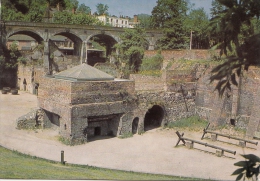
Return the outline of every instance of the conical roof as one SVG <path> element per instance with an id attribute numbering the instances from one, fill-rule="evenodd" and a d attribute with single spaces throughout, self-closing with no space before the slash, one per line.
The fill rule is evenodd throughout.
<path id="1" fill-rule="evenodd" d="M 82 64 L 55 74 L 55 78 L 60 79 L 70 80 L 75 81 L 101 81 L 114 80 L 114 77 L 108 74 L 93 67 L 85 63 Z"/>

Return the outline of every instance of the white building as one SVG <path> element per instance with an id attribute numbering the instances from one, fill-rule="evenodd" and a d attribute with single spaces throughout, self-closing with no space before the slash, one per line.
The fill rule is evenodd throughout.
<path id="1" fill-rule="evenodd" d="M 132 21 L 129 20 L 129 17 L 117 17 L 113 16 L 101 15 L 102 16 L 98 16 L 96 17 L 106 25 L 110 25 L 114 27 L 131 28 L 135 28 L 136 26 L 137 25 L 141 23 L 139 22 L 138 21 L 137 15 L 134 16 L 134 20 Z"/>

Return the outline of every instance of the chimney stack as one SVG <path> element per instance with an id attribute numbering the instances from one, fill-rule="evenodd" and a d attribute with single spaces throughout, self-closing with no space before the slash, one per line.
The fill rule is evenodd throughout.
<path id="1" fill-rule="evenodd" d="M 137 23 L 138 21 L 138 16 L 136 15 L 134 15 L 134 23 Z"/>

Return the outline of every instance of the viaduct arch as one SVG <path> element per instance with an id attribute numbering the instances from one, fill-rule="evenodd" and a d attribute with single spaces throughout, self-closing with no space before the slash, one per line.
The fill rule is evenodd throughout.
<path id="1" fill-rule="evenodd" d="M 107 55 L 111 54 L 113 50 L 112 48 L 115 43 L 120 42 L 120 34 L 124 32 L 124 28 L 112 27 L 98 26 L 76 25 L 71 25 L 48 23 L 21 22 L 20 22 L 9 21 L 11 22 L 0 22 L 1 42 L 2 46 L 5 46 L 7 41 L 10 36 L 18 34 L 23 34 L 31 37 L 35 39 L 39 43 L 44 42 L 44 66 L 46 74 L 51 74 L 50 65 L 50 51 L 49 49 L 52 38 L 57 35 L 61 35 L 66 37 L 70 39 L 74 42 L 74 49 L 73 54 L 79 56 L 81 62 L 87 61 L 87 56 L 86 56 L 88 49 L 87 45 L 89 41 L 95 37 L 102 41 L 106 44 L 106 51 Z M 157 40 L 162 36 L 162 32 L 154 30 L 146 30 L 146 37 L 148 44 L 148 50 L 154 50 L 155 45 Z M 3 49 L 3 47 L 0 47 L 0 54 Z"/>

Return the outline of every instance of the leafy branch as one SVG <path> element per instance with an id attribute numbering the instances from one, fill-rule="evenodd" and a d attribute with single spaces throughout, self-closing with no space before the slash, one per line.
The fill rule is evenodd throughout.
<path id="1" fill-rule="evenodd" d="M 255 155 L 251 154 L 246 154 L 248 155 L 240 155 L 246 159 L 245 161 L 240 161 L 234 164 L 236 166 L 241 167 L 233 172 L 232 175 L 238 175 L 236 179 L 237 180 L 241 180 L 243 177 L 245 180 L 245 177 L 250 178 L 251 178 L 255 175 L 256 179 L 258 177 L 260 170 L 260 158 Z"/>

